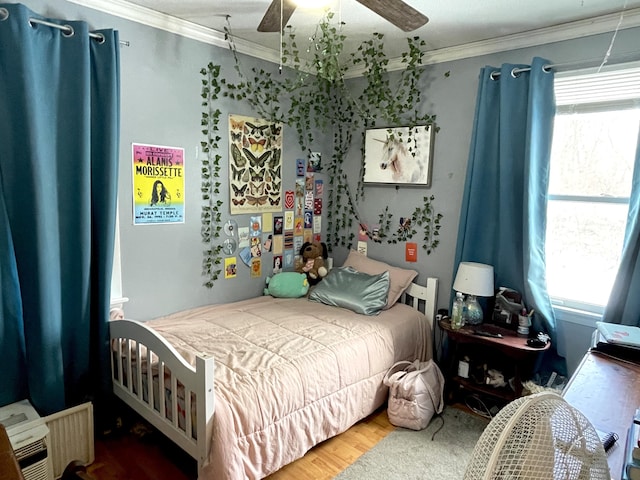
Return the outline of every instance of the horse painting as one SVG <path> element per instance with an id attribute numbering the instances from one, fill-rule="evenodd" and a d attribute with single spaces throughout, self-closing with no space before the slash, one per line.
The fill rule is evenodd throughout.
<path id="1" fill-rule="evenodd" d="M 425 178 L 428 168 L 430 136 L 424 134 L 425 127 L 415 127 L 409 136 L 409 129 L 405 128 L 406 132 L 399 132 L 400 129 L 383 129 L 369 130 L 365 139 L 365 182 L 378 183 L 392 183 L 425 184 Z"/>
<path id="2" fill-rule="evenodd" d="M 408 151 L 407 146 L 402 140 L 391 134 L 384 140 L 376 140 L 382 143 L 382 155 L 380 165 L 380 169 L 384 170 L 389 169 L 393 180 L 399 183 L 415 183 L 420 177 L 420 172 L 421 168 L 417 158 L 412 157 Z"/>

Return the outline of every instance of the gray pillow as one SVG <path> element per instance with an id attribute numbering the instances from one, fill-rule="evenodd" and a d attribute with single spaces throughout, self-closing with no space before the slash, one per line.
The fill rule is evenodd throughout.
<path id="1" fill-rule="evenodd" d="M 377 315 L 386 304 L 389 291 L 390 276 L 388 271 L 378 274 L 372 275 L 360 272 L 351 267 L 333 268 L 328 275 L 318 284 L 314 287 L 309 295 L 310 300 L 334 306 L 342 307 L 364 315 Z"/>
<path id="2" fill-rule="evenodd" d="M 389 294 L 385 308 L 388 309 L 393 306 L 418 274 L 418 272 L 414 270 L 395 267 L 383 262 L 372 259 L 354 250 L 350 250 L 349 254 L 342 267 L 349 266 L 360 272 L 371 274 L 377 274 L 386 271 L 390 271 L 390 285 Z"/>

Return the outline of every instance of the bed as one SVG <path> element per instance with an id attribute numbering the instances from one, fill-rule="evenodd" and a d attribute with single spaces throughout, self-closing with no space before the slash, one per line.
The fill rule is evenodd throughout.
<path id="1" fill-rule="evenodd" d="M 388 393 L 381 380 L 389 367 L 398 360 L 431 359 L 438 279 L 429 277 L 425 287 L 412 282 L 402 290 L 399 300 L 376 315 L 363 315 L 348 309 L 313 301 L 307 298 L 278 298 L 264 296 L 227 304 L 199 307 L 146 322 L 115 320 L 109 324 L 113 349 L 112 376 L 114 393 L 198 462 L 199 479 L 232 480 L 248 478 L 263 478 L 302 456 L 314 445 L 346 430 L 384 404 Z"/>

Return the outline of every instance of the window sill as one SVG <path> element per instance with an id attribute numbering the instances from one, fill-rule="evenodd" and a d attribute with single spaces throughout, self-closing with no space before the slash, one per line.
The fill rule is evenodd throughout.
<path id="1" fill-rule="evenodd" d="M 557 320 L 577 324 L 588 327 L 595 327 L 595 322 L 602 320 L 602 314 L 592 312 L 553 304 L 553 309 Z"/>
<path id="2" fill-rule="evenodd" d="M 119 298 L 112 298 L 110 302 L 110 313 L 109 311 L 110 320 L 115 320 L 124 318 L 124 312 L 123 308 L 125 303 L 129 301 L 129 297 L 121 297 Z"/>
<path id="3" fill-rule="evenodd" d="M 111 298 L 110 303 L 111 308 L 118 307 L 122 308 L 123 304 L 128 302 L 130 298 L 126 297 L 122 297 L 118 298 Z"/>

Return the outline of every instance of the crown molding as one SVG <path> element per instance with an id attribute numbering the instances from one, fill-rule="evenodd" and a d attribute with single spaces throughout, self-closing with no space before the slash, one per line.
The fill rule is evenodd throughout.
<path id="1" fill-rule="evenodd" d="M 188 38 L 227 49 L 230 47 L 223 32 L 209 28 L 159 12 L 122 0 L 67 0 L 68 2 L 97 10 L 112 15 Z M 275 63 L 279 63 L 280 52 L 242 39 L 234 38 L 234 42 L 237 52 Z"/>
<path id="2" fill-rule="evenodd" d="M 434 64 L 535 46 L 620 30 L 640 26 L 640 8 L 623 11 L 621 21 L 621 13 L 611 14 L 579 21 L 566 23 L 521 33 L 424 52 L 423 65 Z M 67 1 L 152 27 L 223 48 L 229 48 L 223 32 L 205 27 L 121 0 L 67 0 Z M 280 60 L 278 51 L 245 40 L 234 38 L 237 52 L 278 64 Z M 405 68 L 400 57 L 389 60 L 388 71 L 401 70 Z M 358 68 L 349 70 L 344 77 L 351 78 L 361 76 L 364 70 Z"/>
<path id="3" fill-rule="evenodd" d="M 621 23 L 619 14 L 612 14 L 593 18 L 520 33 L 456 46 L 433 50 L 425 51 L 422 63 L 424 65 L 434 64 L 531 47 L 615 31 L 640 26 L 640 8 L 625 11 Z M 388 71 L 403 70 L 405 67 L 400 58 L 394 58 L 388 62 Z M 348 78 L 361 76 L 365 70 L 360 68 L 348 70 Z"/>

